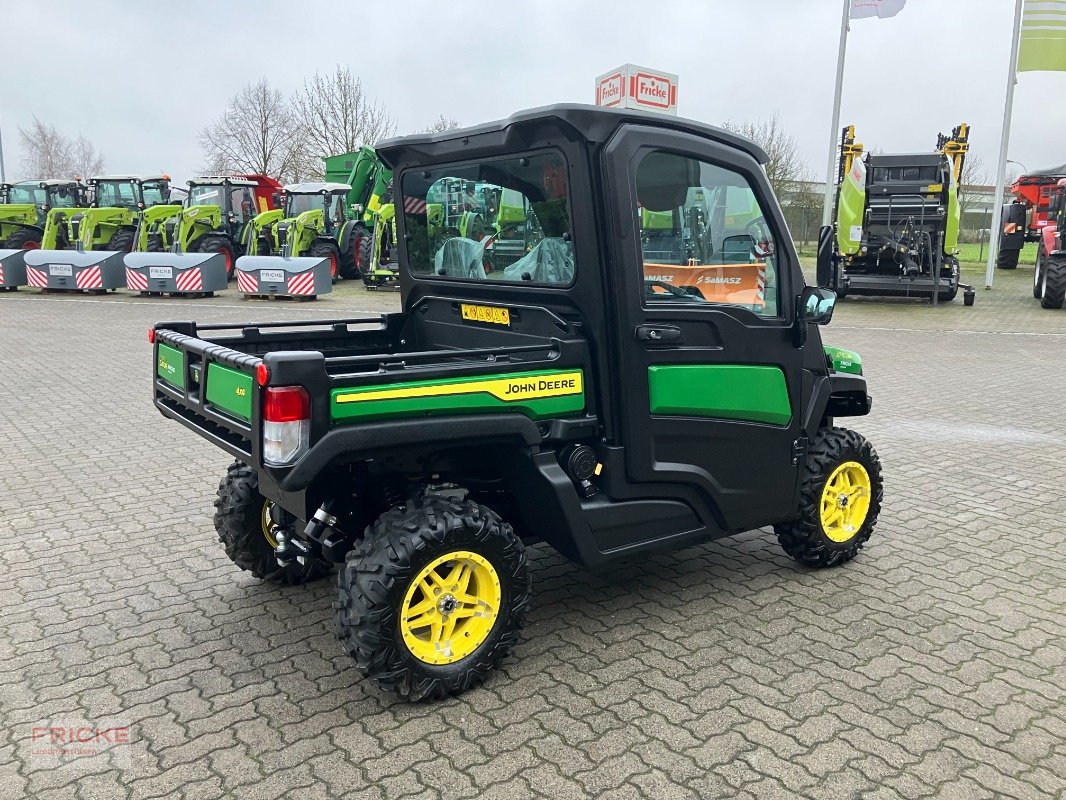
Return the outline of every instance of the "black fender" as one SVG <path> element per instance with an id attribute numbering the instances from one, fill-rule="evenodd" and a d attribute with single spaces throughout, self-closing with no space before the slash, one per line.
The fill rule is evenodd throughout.
<path id="1" fill-rule="evenodd" d="M 839 416 L 860 416 L 869 414 L 872 406 L 872 399 L 868 393 L 866 381 L 862 375 L 834 372 L 829 374 L 817 376 L 808 397 L 807 410 L 803 420 L 803 433 L 812 440 L 826 419 Z"/>
<path id="2" fill-rule="evenodd" d="M 824 414 L 831 417 L 848 416 L 861 416 L 869 414 L 872 406 L 872 399 L 867 391 L 867 384 L 864 376 L 847 373 L 838 373 L 829 375 L 830 393 Z"/>
<path id="3" fill-rule="evenodd" d="M 283 492 L 298 492 L 309 488 L 320 474 L 334 464 L 358 460 L 399 448 L 410 451 L 414 445 L 417 449 L 434 450 L 453 444 L 466 446 L 472 443 L 506 443 L 525 448 L 536 447 L 542 440 L 541 432 L 532 420 L 520 414 L 484 414 L 408 419 L 374 422 L 333 429 L 316 442 L 277 483 Z"/>

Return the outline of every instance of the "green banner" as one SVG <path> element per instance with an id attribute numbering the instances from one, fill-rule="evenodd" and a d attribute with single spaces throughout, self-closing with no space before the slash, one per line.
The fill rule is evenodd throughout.
<path id="1" fill-rule="evenodd" d="M 1066 0 L 1025 0 L 1019 52 L 1018 71 L 1066 71 Z"/>

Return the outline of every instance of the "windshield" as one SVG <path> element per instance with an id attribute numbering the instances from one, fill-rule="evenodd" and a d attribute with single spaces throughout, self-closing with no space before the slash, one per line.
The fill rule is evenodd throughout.
<path id="1" fill-rule="evenodd" d="M 302 213 L 313 210 L 318 210 L 323 208 L 323 199 L 321 194 L 294 194 L 286 193 L 285 200 L 285 217 L 289 218 L 297 216 Z"/>
<path id="2" fill-rule="evenodd" d="M 569 284 L 574 280 L 575 264 L 570 237 L 570 218 L 567 182 L 563 156 L 552 151 L 527 157 L 494 160 L 428 171 L 410 171 L 403 176 L 403 206 L 410 270 L 417 275 L 500 281 L 523 281 L 542 284 Z"/>
<path id="3" fill-rule="evenodd" d="M 95 184 L 95 206 L 100 207 L 123 207 L 135 210 L 139 209 L 140 195 L 136 183 L 128 180 L 117 180 L 115 181 L 100 181 Z"/>
<path id="4" fill-rule="evenodd" d="M 149 181 L 142 184 L 143 200 L 146 207 L 157 205 L 165 204 L 169 202 L 169 184 L 165 181 Z"/>
<path id="5" fill-rule="evenodd" d="M 17 184 L 10 187 L 7 203 L 13 204 L 22 204 L 43 205 L 47 203 L 47 194 L 45 189 L 36 185 L 23 185 Z"/>
<path id="6" fill-rule="evenodd" d="M 222 207 L 223 203 L 223 195 L 224 187 L 218 183 L 213 185 L 195 185 L 190 187 L 189 194 L 189 206 L 195 206 L 213 205 Z"/>
<path id="7" fill-rule="evenodd" d="M 50 188 L 49 193 L 50 203 L 51 207 L 58 208 L 72 208 L 78 206 L 78 192 L 75 186 L 59 185 Z"/>

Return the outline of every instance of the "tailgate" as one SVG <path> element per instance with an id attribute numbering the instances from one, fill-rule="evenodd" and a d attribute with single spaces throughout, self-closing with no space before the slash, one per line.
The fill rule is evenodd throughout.
<path id="1" fill-rule="evenodd" d="M 257 413 L 258 394 L 255 390 L 255 372 L 263 359 L 169 329 L 155 329 L 154 349 L 153 392 L 155 405 L 163 414 L 180 422 L 203 437 L 247 463 L 252 463 L 254 433 L 252 421 Z"/>

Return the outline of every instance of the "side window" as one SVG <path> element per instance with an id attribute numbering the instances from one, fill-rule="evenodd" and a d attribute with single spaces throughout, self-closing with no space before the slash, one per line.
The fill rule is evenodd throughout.
<path id="1" fill-rule="evenodd" d="M 761 317 L 779 316 L 778 269 L 775 241 L 754 190 L 743 175 L 714 164 L 664 151 L 652 151 L 643 157 L 636 170 L 637 221 L 639 226 L 646 302 L 650 304 L 668 303 L 723 304 L 745 307 Z"/>

